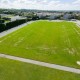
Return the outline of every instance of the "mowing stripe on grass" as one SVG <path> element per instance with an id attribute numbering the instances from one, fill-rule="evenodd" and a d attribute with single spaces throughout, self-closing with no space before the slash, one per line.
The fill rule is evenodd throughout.
<path id="1" fill-rule="evenodd" d="M 47 63 L 34 60 L 22 58 L 8 55 L 2 54 L 0 54 L 0 57 L 5 58 L 6 58 L 19 61 L 33 64 L 43 66 L 50 68 L 52 68 L 56 69 L 70 72 L 80 74 L 80 69 L 73 68 L 59 65 Z"/>

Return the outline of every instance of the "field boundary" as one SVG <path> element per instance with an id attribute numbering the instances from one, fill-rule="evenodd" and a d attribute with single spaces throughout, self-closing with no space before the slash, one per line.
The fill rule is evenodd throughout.
<path id="1" fill-rule="evenodd" d="M 0 33 L 0 38 L 5 36 L 19 29 L 24 27 L 25 26 L 34 22 L 35 21 L 29 21 L 31 22 L 27 22 L 18 26 L 15 27 L 7 30 Z"/>
<path id="2" fill-rule="evenodd" d="M 80 74 L 80 69 L 73 68 L 59 65 L 53 64 L 48 63 L 34 60 L 22 58 L 14 56 L 4 54 L 0 54 L 1 59 L 2 58 L 5 58 L 19 61 L 23 62 L 37 65 L 46 67 L 51 68 L 52 68 L 64 71 L 75 73 Z"/>

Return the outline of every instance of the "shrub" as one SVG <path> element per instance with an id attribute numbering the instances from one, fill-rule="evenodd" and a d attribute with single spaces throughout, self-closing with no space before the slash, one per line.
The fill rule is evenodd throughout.
<path id="1" fill-rule="evenodd" d="M 4 31 L 6 26 L 4 25 L 6 24 L 0 24 L 0 32 Z"/>

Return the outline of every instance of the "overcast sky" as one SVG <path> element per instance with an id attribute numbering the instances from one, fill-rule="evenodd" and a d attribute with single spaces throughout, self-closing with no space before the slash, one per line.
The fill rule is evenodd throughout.
<path id="1" fill-rule="evenodd" d="M 0 0 L 0 8 L 10 8 L 23 9 L 33 9 L 46 10 L 80 10 L 80 0 Z"/>

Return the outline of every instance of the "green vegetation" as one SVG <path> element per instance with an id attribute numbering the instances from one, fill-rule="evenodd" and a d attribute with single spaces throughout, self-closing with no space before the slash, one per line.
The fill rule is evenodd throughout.
<path id="1" fill-rule="evenodd" d="M 14 32 L 2 38 L 0 38 L 0 53 L 8 54 L 12 55 L 17 56 L 28 58 L 36 60 L 44 61 L 46 62 L 58 64 L 68 66 L 79 68 L 80 68 L 80 66 L 75 62 L 80 61 L 80 28 L 79 28 L 74 24 L 76 23 L 68 22 L 56 22 L 42 21 L 38 21 L 36 22 L 35 22 L 26 26 L 25 27 Z"/>
<path id="2" fill-rule="evenodd" d="M 6 20 L 4 24 L 4 19 L 2 23 L 2 21 L 0 21 L 1 22 L 0 27 L 0 32 L 4 31 L 11 28 L 18 26 L 26 22 L 26 19 L 22 19 L 13 21 Z"/>
<path id="3" fill-rule="evenodd" d="M 78 74 L 71 73 L 57 70 L 53 69 L 51 69 L 44 67 L 39 66 L 30 64 L 28 64 L 21 62 L 11 60 L 7 59 L 0 58 L 0 80 L 80 80 L 80 75 Z"/>

